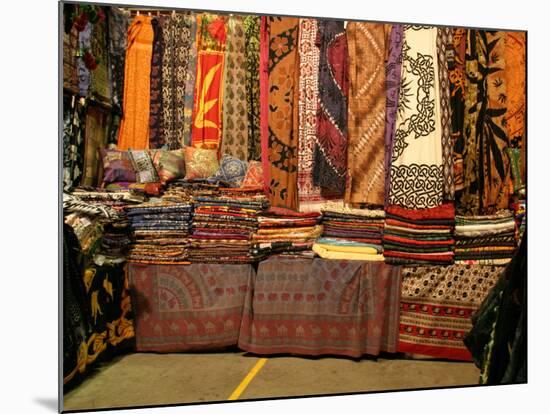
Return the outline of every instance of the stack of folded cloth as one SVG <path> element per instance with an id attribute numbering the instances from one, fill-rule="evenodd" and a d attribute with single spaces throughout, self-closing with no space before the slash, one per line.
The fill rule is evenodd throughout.
<path id="1" fill-rule="evenodd" d="M 219 195 L 219 186 L 215 184 L 208 182 L 205 180 L 199 180 L 187 181 L 182 179 L 180 180 L 176 180 L 168 183 L 165 191 L 162 197 L 164 200 L 178 202 L 188 202 L 192 201 L 193 197 L 201 196 L 214 197 Z"/>
<path id="2" fill-rule="evenodd" d="M 130 219 L 134 237 L 134 242 L 130 250 L 129 260 L 134 262 L 165 264 L 188 263 L 188 239 L 192 214 L 192 206 L 188 203 L 178 203 L 165 201 L 145 203 L 127 208 L 127 214 Z"/>
<path id="3" fill-rule="evenodd" d="M 493 215 L 479 216 L 456 216 L 455 233 L 456 244 L 455 249 L 455 259 L 457 263 L 470 264 L 474 263 L 492 265 L 502 265 L 507 263 L 511 260 L 516 248 L 516 225 L 512 211 L 504 210 Z"/>
<path id="4" fill-rule="evenodd" d="M 375 210 L 350 208 L 330 203 L 322 209 L 323 216 L 322 220 L 323 228 L 322 238 L 317 240 L 313 247 L 314 252 L 323 258 L 336 259 L 363 260 L 379 261 L 384 259 L 382 255 L 382 237 L 385 214 L 383 210 Z"/>
<path id="5" fill-rule="evenodd" d="M 384 230 L 384 254 L 386 262 L 396 264 L 453 264 L 453 231 L 455 212 L 453 203 L 446 203 L 436 207 L 416 210 L 407 209 L 396 205 L 386 207 L 386 220 Z"/>
<path id="6" fill-rule="evenodd" d="M 248 263 L 253 262 L 255 258 L 251 250 L 252 246 L 251 237 L 257 228 L 257 219 L 258 213 L 268 208 L 267 198 L 262 194 L 253 195 L 236 193 L 226 194 L 222 197 L 208 197 L 202 196 L 194 197 L 194 210 L 192 226 L 192 233 L 190 240 L 189 259 L 193 262 L 226 263 Z"/>
<path id="7" fill-rule="evenodd" d="M 311 249 L 315 241 L 322 233 L 321 214 L 316 212 L 306 213 L 297 212 L 285 208 L 275 207 L 270 208 L 258 217 L 258 231 L 251 236 L 254 244 L 254 253 L 258 258 L 262 258 L 275 254 L 281 254 L 286 256 L 309 257 L 313 257 L 314 253 Z"/>

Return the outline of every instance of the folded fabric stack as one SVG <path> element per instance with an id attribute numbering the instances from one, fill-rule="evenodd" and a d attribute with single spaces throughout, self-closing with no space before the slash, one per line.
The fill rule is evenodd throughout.
<path id="1" fill-rule="evenodd" d="M 313 251 L 323 258 L 335 259 L 380 261 L 384 260 L 382 253 L 382 237 L 385 213 L 383 210 L 374 210 L 343 207 L 335 204 L 329 204 L 322 209 L 323 216 L 322 220 L 323 228 L 322 238 L 317 240 L 313 247 Z"/>
<path id="2" fill-rule="evenodd" d="M 129 260 L 133 262 L 161 264 L 171 264 L 188 262 L 188 239 L 192 214 L 192 205 L 188 203 L 177 203 L 165 201 L 145 203 L 127 208 L 127 214 L 130 219 L 134 237 L 134 242 L 130 250 Z"/>
<path id="3" fill-rule="evenodd" d="M 219 195 L 219 186 L 203 180 L 196 180 L 190 181 L 180 180 L 176 180 L 167 184 L 167 186 L 162 198 L 167 201 L 182 202 L 191 202 L 193 198 L 199 196 L 214 197 Z"/>
<path id="4" fill-rule="evenodd" d="M 513 213 L 508 210 L 503 210 L 494 215 L 478 216 L 456 216 L 455 233 L 456 244 L 455 249 L 455 259 L 457 263 L 472 264 L 503 265 L 510 261 L 515 251 L 517 245 L 516 236 L 516 226 Z"/>
<path id="5" fill-rule="evenodd" d="M 384 254 L 386 262 L 394 264 L 453 264 L 453 247 L 454 243 L 453 234 L 455 212 L 453 203 L 446 203 L 436 207 L 416 210 L 407 209 L 396 205 L 391 205 L 386 208 L 386 219 L 384 229 Z"/>
<path id="6" fill-rule="evenodd" d="M 259 259 L 274 254 L 281 254 L 286 256 L 309 257 L 313 257 L 315 253 L 311 250 L 315 241 L 322 233 L 321 214 L 317 212 L 305 213 L 296 212 L 285 208 L 272 207 L 258 217 L 258 229 L 256 233 L 251 236 L 254 244 L 254 252 Z"/>
<path id="7" fill-rule="evenodd" d="M 206 197 L 202 196 L 194 197 L 194 210 L 192 226 L 192 233 L 190 240 L 189 259 L 193 262 L 226 263 L 249 263 L 255 260 L 251 247 L 252 247 L 251 236 L 257 229 L 257 219 L 258 213 L 268 208 L 268 200 L 263 194 L 251 195 L 243 195 L 234 192 L 220 197 Z"/>

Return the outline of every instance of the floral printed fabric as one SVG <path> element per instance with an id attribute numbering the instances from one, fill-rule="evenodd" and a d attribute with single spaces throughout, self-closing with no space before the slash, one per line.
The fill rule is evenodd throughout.
<path id="1" fill-rule="evenodd" d="M 207 178 L 214 174 L 218 170 L 219 166 L 217 155 L 217 150 L 213 149 L 203 149 L 191 147 L 185 147 L 184 150 L 185 164 L 186 172 L 185 179 L 187 180 Z"/>

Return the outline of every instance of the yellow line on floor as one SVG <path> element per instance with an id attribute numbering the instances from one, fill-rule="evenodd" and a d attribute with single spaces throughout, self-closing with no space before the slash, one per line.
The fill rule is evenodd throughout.
<path id="1" fill-rule="evenodd" d="M 257 374 L 265 364 L 267 362 L 267 358 L 260 358 L 258 361 L 245 377 L 229 397 L 228 400 L 237 400 L 247 387 L 252 380 Z"/>

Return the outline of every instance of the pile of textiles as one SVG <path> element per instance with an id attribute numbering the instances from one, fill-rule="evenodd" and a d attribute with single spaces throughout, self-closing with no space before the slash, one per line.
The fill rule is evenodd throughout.
<path id="1" fill-rule="evenodd" d="M 385 260 L 389 263 L 396 264 L 453 264 L 453 231 L 455 212 L 453 203 L 446 203 L 435 207 L 415 210 L 405 208 L 395 205 L 391 205 L 386 208 L 386 219 L 383 239 Z"/>
<path id="2" fill-rule="evenodd" d="M 158 202 L 149 202 L 127 208 L 127 214 L 131 221 L 134 239 L 129 256 L 129 261 L 143 263 L 164 264 L 187 263 L 188 239 L 192 214 L 192 205 L 188 203 L 176 203 L 162 200 Z"/>
<path id="3" fill-rule="evenodd" d="M 516 235 L 516 226 L 513 213 L 508 210 L 502 210 L 493 215 L 479 216 L 456 216 L 455 233 L 456 244 L 455 251 L 455 260 L 459 263 L 497 265 L 507 264 L 511 259 L 517 246 Z"/>
<path id="4" fill-rule="evenodd" d="M 252 195 L 248 194 L 242 195 L 238 192 L 226 192 L 223 196 L 215 197 L 198 196 L 194 198 L 194 210 L 192 226 L 192 234 L 190 238 L 189 261 L 194 262 L 225 263 L 249 263 L 255 260 L 252 250 L 251 236 L 257 230 L 257 217 L 260 212 L 268 208 L 267 198 L 262 194 Z"/>
<path id="5" fill-rule="evenodd" d="M 322 220 L 323 228 L 322 238 L 318 239 L 313 246 L 313 251 L 323 258 L 332 259 L 365 260 L 380 261 L 384 260 L 382 244 L 382 237 L 385 213 L 383 210 L 376 210 L 349 208 L 330 204 L 322 209 L 323 216 Z"/>
<path id="6" fill-rule="evenodd" d="M 176 180 L 168 183 L 165 191 L 162 196 L 163 200 L 178 202 L 191 202 L 195 196 L 199 196 L 214 197 L 219 195 L 219 187 L 217 184 L 213 184 L 204 180 L 197 180 L 189 181 L 181 179 L 182 180 Z"/>
<path id="7" fill-rule="evenodd" d="M 302 213 L 279 207 L 272 207 L 258 217 L 258 229 L 256 233 L 251 236 L 254 244 L 254 251 L 257 256 L 266 256 L 274 254 L 282 254 L 286 256 L 309 257 L 313 257 L 312 247 L 314 242 L 322 233 L 321 214 L 316 212 L 306 213 Z"/>

